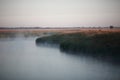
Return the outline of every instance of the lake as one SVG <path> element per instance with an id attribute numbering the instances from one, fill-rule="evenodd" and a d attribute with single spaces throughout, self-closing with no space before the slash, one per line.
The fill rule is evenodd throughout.
<path id="1" fill-rule="evenodd" d="M 106 61 L 95 58 L 89 56 L 79 55 L 74 55 L 63 52 L 60 51 L 58 47 L 46 46 L 39 46 L 35 44 L 36 37 L 25 38 L 19 37 L 17 38 L 1 38 L 0 41 L 0 80 L 120 80 L 120 67 L 119 65 L 115 65 Z"/>

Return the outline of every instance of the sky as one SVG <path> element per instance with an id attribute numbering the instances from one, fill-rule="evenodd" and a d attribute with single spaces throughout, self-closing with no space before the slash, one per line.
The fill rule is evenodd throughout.
<path id="1" fill-rule="evenodd" d="M 107 26 L 112 25 L 120 27 L 120 0 L 0 0 L 0 27 L 26 27 L 30 26 L 35 27 L 73 27 L 83 27 L 88 26 L 86 27 L 103 26 Z"/>

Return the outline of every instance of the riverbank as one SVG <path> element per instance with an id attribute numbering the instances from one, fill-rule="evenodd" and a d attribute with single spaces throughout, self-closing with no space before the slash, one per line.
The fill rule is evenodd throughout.
<path id="1" fill-rule="evenodd" d="M 120 31 L 112 32 L 114 31 L 103 31 L 97 30 L 99 31 L 89 30 L 88 32 L 84 31 L 86 32 L 69 33 L 59 34 L 46 37 L 38 38 L 36 41 L 36 43 L 40 43 L 44 44 L 42 43 L 55 44 L 59 44 L 60 48 L 61 51 L 70 52 L 77 52 L 92 53 L 96 54 L 97 52 L 97 54 L 100 53 L 105 53 L 110 55 L 117 54 L 115 55 L 120 55 L 120 54 L 117 53 L 120 53 Z"/>

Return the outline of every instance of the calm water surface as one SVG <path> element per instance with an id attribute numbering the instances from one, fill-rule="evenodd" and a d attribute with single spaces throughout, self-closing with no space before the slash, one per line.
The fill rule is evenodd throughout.
<path id="1" fill-rule="evenodd" d="M 91 58 L 92 57 L 84 56 L 79 56 L 71 55 L 64 53 L 60 52 L 60 51 L 57 47 L 53 47 L 37 46 L 35 43 L 35 39 L 37 38 L 15 38 L 11 39 L 3 38 L 5 39 L 0 39 L 0 80 L 120 80 L 120 66 L 116 65 L 113 65 L 106 62 Z"/>

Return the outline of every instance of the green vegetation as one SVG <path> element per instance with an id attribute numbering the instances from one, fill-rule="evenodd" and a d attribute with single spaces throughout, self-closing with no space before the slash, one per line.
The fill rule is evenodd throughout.
<path id="1" fill-rule="evenodd" d="M 0 38 L 8 38 L 21 37 L 27 37 L 36 36 L 40 36 L 44 34 L 45 33 L 37 32 L 28 31 L 24 32 L 21 32 L 17 31 L 19 32 L 15 31 L 17 32 L 12 31 L 14 32 L 10 31 L 3 32 L 5 31 L 1 32 L 0 33 Z"/>
<path id="2" fill-rule="evenodd" d="M 15 33 L 11 32 L 0 32 L 0 38 L 4 38 L 15 37 L 17 35 Z"/>
<path id="3" fill-rule="evenodd" d="M 120 32 L 112 32 L 108 33 L 96 34 L 92 35 L 80 33 L 62 34 L 49 36 L 47 37 L 38 38 L 36 41 L 36 43 L 43 43 L 58 44 L 60 45 L 60 49 L 63 51 L 81 52 L 98 53 L 108 53 L 110 54 L 111 52 L 111 56 L 114 52 L 114 54 L 116 53 L 117 55 L 120 51 Z"/>

